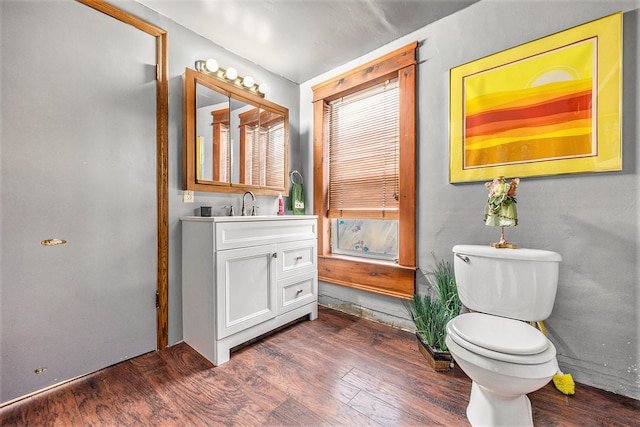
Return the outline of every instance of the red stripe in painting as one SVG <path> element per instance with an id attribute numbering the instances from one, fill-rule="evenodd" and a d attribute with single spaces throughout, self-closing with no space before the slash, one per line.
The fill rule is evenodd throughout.
<path id="1" fill-rule="evenodd" d="M 493 122 L 505 120 L 516 120 L 525 119 L 566 112 L 586 110 L 591 109 L 591 90 L 586 93 L 560 100 L 553 100 L 548 102 L 522 107 L 496 110 L 480 113 L 466 117 L 466 128 L 469 129 L 481 125 Z"/>
<path id="2" fill-rule="evenodd" d="M 484 124 L 466 130 L 465 135 L 467 138 L 485 135 L 494 135 L 503 132 L 516 129 L 524 129 L 570 122 L 571 121 L 591 118 L 591 109 L 588 110 L 574 111 L 539 117 L 516 120 L 506 120 Z"/>

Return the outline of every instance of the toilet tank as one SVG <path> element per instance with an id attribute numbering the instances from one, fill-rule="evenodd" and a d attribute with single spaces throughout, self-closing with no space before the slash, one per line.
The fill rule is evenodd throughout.
<path id="1" fill-rule="evenodd" d="M 452 250 L 454 254 L 454 269 L 457 287 L 461 302 L 471 310 L 526 321 L 544 321 L 552 312 L 557 289 L 559 264 L 562 259 L 560 255 L 551 251 L 532 249 L 499 249 L 488 246 L 474 245 L 455 245 Z"/>

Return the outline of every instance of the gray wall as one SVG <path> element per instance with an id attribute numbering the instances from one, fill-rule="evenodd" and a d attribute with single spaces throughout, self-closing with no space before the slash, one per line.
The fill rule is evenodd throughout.
<path id="1" fill-rule="evenodd" d="M 272 73 L 224 49 L 225 40 L 221 40 L 215 44 L 138 3 L 131 1 L 114 1 L 113 4 L 168 31 L 169 45 L 169 172 L 169 343 L 174 344 L 182 340 L 181 258 L 181 235 L 180 216 L 195 214 L 193 210 L 201 206 L 212 206 L 213 215 L 224 215 L 226 211 L 222 206 L 234 204 L 236 213 L 240 213 L 241 195 L 231 194 L 196 192 L 194 204 L 186 204 L 182 202 L 182 83 L 181 76 L 186 67 L 194 68 L 195 61 L 199 59 L 215 58 L 222 68 L 235 67 L 240 76 L 251 75 L 256 81 L 269 83 L 270 92 L 265 98 L 289 109 L 290 119 L 290 169 L 300 169 L 299 142 L 299 92 L 298 85 Z M 277 199 L 273 197 L 258 197 L 259 213 L 266 214 L 277 212 Z"/>
<path id="2" fill-rule="evenodd" d="M 167 31 L 169 44 L 169 245 L 169 343 L 174 344 L 182 340 L 181 259 L 181 235 L 180 216 L 193 214 L 195 209 L 202 205 L 212 206 L 215 214 L 220 214 L 224 205 L 235 204 L 236 212 L 240 211 L 241 195 L 225 194 L 195 193 L 195 204 L 182 203 L 182 85 L 181 76 L 186 66 L 193 68 L 196 59 L 216 58 L 222 67 L 235 66 L 241 76 L 251 75 L 259 82 L 266 81 L 272 89 L 267 99 L 290 109 L 290 167 L 300 169 L 299 138 L 299 86 L 229 52 L 222 47 L 224 40 L 217 45 L 184 28 L 131 0 L 111 2 L 123 9 Z M 73 80 L 46 82 L 52 74 L 45 69 L 29 70 L 13 55 L 2 55 L 2 73 L 6 75 L 17 69 L 42 83 L 45 91 L 48 84 L 55 85 L 56 90 L 72 94 L 77 88 Z M 66 22 L 56 15 L 56 3 L 88 10 L 96 14 L 100 13 L 71 0 L 42 0 L 48 12 L 29 17 L 16 18 L 12 14 L 12 19 L 24 19 L 24 22 L 11 22 L 11 27 L 3 20 L 0 7 L 0 24 L 4 28 L 39 28 L 37 20 L 52 22 Z M 2 204 L 2 227 L 11 227 L 10 218 L 25 216 L 38 210 L 44 215 L 53 207 L 32 199 L 29 213 L 20 205 Z M 121 104 L 91 106 L 100 109 L 104 124 L 114 123 L 124 108 Z M 22 286 L 21 292 L 26 295 L 38 294 L 39 288 L 25 289 L 19 278 L 0 282 L 0 297 L 8 295 L 9 286 Z M 11 347 L 38 340 L 39 331 L 33 330 L 32 335 L 27 328 L 19 342 L 1 346 L 0 352 L 4 355 L 12 351 Z M 41 298 L 29 300 L 27 316 L 34 317 L 51 310 Z M 10 170 L 2 168 L 0 193 L 6 195 L 16 190 L 5 185 L 16 181 Z M 50 105 L 50 111 L 61 117 L 70 117 L 73 124 L 74 110 L 69 104 Z M 277 202 L 276 197 L 257 197 L 262 213 L 276 212 Z M 20 139 L 2 140 L 2 154 L 19 153 L 22 148 Z M 45 66 L 61 71 L 70 66 L 66 58 L 52 54 Z M 88 53 L 84 59 L 87 63 L 100 64 L 112 59 L 98 51 Z M 21 105 L 38 104 L 43 98 L 33 91 L 24 91 Z M 43 145 L 43 155 L 53 159 L 60 154 L 53 143 Z M 19 34 L 25 46 L 37 42 L 42 33 Z M 46 124 L 34 119 L 30 129 L 35 134 L 47 134 Z M 86 203 L 87 194 L 80 194 L 64 207 L 74 216 L 73 203 Z M 51 315 L 56 317 L 55 321 L 69 321 L 67 310 L 57 310 Z M 35 181 L 48 182 L 47 176 L 35 169 L 30 177 Z M 3 135 L 15 125 L 2 118 Z M 2 94 L 14 94 L 19 88 L 2 87 Z M 123 157 L 137 158 L 139 152 L 121 153 Z M 155 182 L 151 181 L 147 183 L 151 194 L 155 196 Z M 6 40 L 19 35 L 3 33 L 2 48 Z M 121 173 L 131 173 L 131 179 L 137 177 L 135 169 L 131 168 Z M 0 271 L 9 271 L 3 256 Z M 27 2 L 29 9 L 36 7 L 38 0 Z M 8 330 L 0 329 L 0 336 L 9 336 Z M 126 210 L 131 207 L 124 203 L 116 209 Z M 147 267 L 140 265 L 140 272 L 131 272 L 136 277 Z M 52 356 L 63 362 L 66 354 Z M 151 106 L 151 120 L 155 121 L 155 109 Z M 102 154 L 97 147 L 93 155 L 99 158 Z M 10 328 L 10 322 L 3 322 L 2 328 Z M 6 242 L 5 246 L 10 249 L 12 244 L 21 242 Z M 58 338 L 63 339 L 66 331 L 60 331 Z M 85 22 L 86 31 L 92 31 L 91 26 Z M 0 365 L 0 372 L 11 367 Z M 16 387 L 31 392 L 33 388 Z M 155 344 L 155 334 L 149 339 Z M 69 378 L 61 377 L 56 381 L 63 381 Z M 141 319 L 131 319 L 132 322 L 144 321 Z M 148 153 L 153 160 L 156 153 Z M 82 38 L 77 38 L 76 43 L 82 43 Z M 105 366 L 96 366 L 92 370 L 99 369 Z M 155 313 L 151 319 L 155 324 Z M 123 196 L 118 200 L 128 200 Z M 24 194 L 27 199 L 32 195 Z M 68 281 L 74 280 L 70 275 Z"/>
<path id="3" fill-rule="evenodd" d="M 311 86 L 415 40 L 425 41 L 419 50 L 418 85 L 418 264 L 424 271 L 432 267 L 434 256 L 451 259 L 451 248 L 456 244 L 487 244 L 500 236 L 495 228 L 483 226 L 481 219 L 487 194 L 482 182 L 452 185 L 448 181 L 449 68 L 620 11 L 624 11 L 623 172 L 523 178 L 518 193 L 519 227 L 507 229 L 507 238 L 522 247 L 548 249 L 561 253 L 563 259 L 554 311 L 546 323 L 550 337 L 556 346 L 561 370 L 572 374 L 576 381 L 640 399 L 640 378 L 638 370 L 639 338 L 639 202 L 640 176 L 637 169 L 640 113 L 639 74 L 639 1 L 498 1 L 484 0 L 458 13 L 427 26 L 410 35 L 301 85 L 301 136 L 307 170 L 311 170 L 312 123 Z M 399 325 L 406 324 L 406 311 L 399 301 L 321 282 L 319 299 L 322 303 Z"/>

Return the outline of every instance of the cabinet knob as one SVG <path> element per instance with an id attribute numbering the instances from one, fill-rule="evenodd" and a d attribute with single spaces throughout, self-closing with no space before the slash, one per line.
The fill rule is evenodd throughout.
<path id="1" fill-rule="evenodd" d="M 277 252 L 275 252 L 272 254 L 272 258 L 277 258 Z"/>
<path id="2" fill-rule="evenodd" d="M 298 256 L 294 259 L 298 260 L 302 260 L 303 258 L 303 256 L 299 255 L 301 256 Z"/>
<path id="3" fill-rule="evenodd" d="M 296 295 L 298 295 L 303 292 L 303 289 L 297 289 Z"/>

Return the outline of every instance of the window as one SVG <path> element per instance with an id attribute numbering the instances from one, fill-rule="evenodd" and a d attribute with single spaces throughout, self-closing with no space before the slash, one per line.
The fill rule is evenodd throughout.
<path id="1" fill-rule="evenodd" d="M 262 112 L 261 123 L 266 140 L 266 146 L 264 159 L 265 165 L 265 182 L 266 186 L 270 186 L 277 187 L 282 185 L 282 180 L 285 173 L 285 168 L 283 160 L 285 149 L 285 135 L 284 118 L 282 115 L 269 112 Z"/>
<path id="2" fill-rule="evenodd" d="M 229 108 L 217 110 L 211 112 L 213 119 L 212 123 L 213 129 L 213 141 L 212 145 L 214 153 L 211 157 L 213 164 L 213 181 L 230 181 L 230 162 L 228 162 L 229 134 Z M 217 160 L 220 166 L 215 165 Z"/>
<path id="3" fill-rule="evenodd" d="M 338 218 L 336 219 L 331 219 L 331 252 L 334 254 L 339 254 L 391 261 L 397 261 L 398 257 L 398 220 L 376 220 L 358 219 Z"/>
<path id="4" fill-rule="evenodd" d="M 415 251 L 415 51 L 417 43 L 413 43 L 383 57 L 313 87 L 314 97 L 314 212 L 319 218 L 319 279 L 325 281 L 397 297 L 410 298 L 414 293 Z"/>
<path id="5" fill-rule="evenodd" d="M 398 227 L 397 223 L 399 183 L 399 80 L 395 78 L 330 102 L 325 108 L 325 121 L 328 125 L 329 165 L 329 210 L 328 215 L 331 220 L 331 253 L 394 261 L 398 259 Z"/>
<path id="6" fill-rule="evenodd" d="M 284 174 L 284 166 L 283 160 L 285 149 L 285 136 L 284 115 L 256 108 L 240 114 L 240 143 L 241 147 L 240 156 L 240 170 L 241 182 L 252 185 L 277 187 L 281 185 Z"/>

